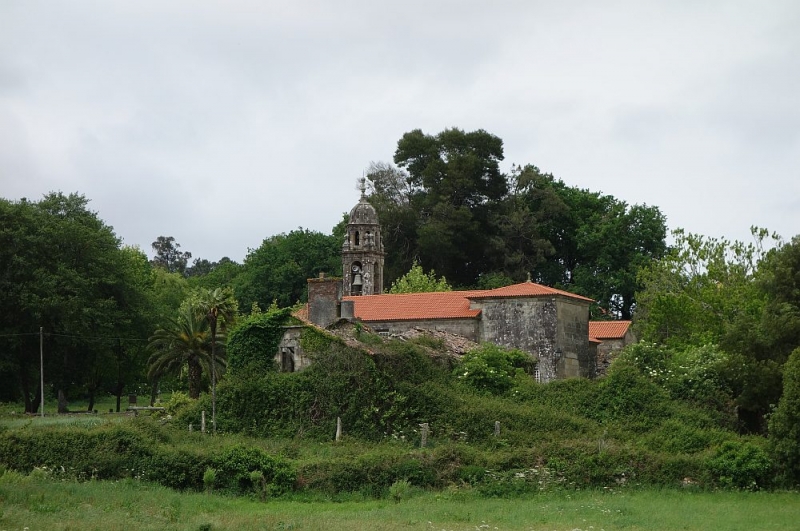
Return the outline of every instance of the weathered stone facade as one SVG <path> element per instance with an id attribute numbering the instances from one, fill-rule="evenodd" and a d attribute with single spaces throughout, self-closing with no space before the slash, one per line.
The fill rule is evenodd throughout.
<path id="1" fill-rule="evenodd" d="M 465 318 L 463 319 L 410 320 L 374 322 L 368 322 L 369 326 L 376 332 L 380 334 L 391 335 L 401 335 L 411 330 L 420 329 L 432 331 L 442 331 L 463 337 L 471 341 L 478 342 L 480 339 L 479 321 L 473 318 Z"/>
<path id="2" fill-rule="evenodd" d="M 590 323 L 590 337 L 597 341 L 596 364 L 596 375 L 601 376 L 606 374 L 609 366 L 620 350 L 631 344 L 635 343 L 636 339 L 631 329 L 631 321 L 606 321 L 604 322 L 594 322 Z"/>
<path id="3" fill-rule="evenodd" d="M 275 356 L 275 361 L 282 372 L 294 372 L 302 370 L 311 364 L 311 360 L 304 354 L 301 343 L 302 333 L 306 327 L 303 324 L 298 326 L 288 326 L 284 328 L 284 333 Z"/>
<path id="4" fill-rule="evenodd" d="M 362 194 L 358 204 L 350 212 L 346 235 L 342 248 L 342 282 L 344 294 L 349 296 L 372 295 L 383 293 L 384 284 L 383 273 L 385 255 L 380 227 L 375 209 L 367 200 L 364 191 L 364 184 L 362 179 Z"/>
<path id="5" fill-rule="evenodd" d="M 342 252 L 343 279 L 325 278 L 309 279 L 308 320 L 316 326 L 327 327 L 343 318 L 363 321 L 379 334 L 401 335 L 415 329 L 446 332 L 477 342 L 487 342 L 528 352 L 538 361 L 537 376 L 542 382 L 571 377 L 594 377 L 596 372 L 596 347 L 599 341 L 590 341 L 589 326 L 589 311 L 590 299 L 530 282 L 497 289 L 427 294 L 383 295 L 383 248 L 377 216 L 374 209 L 366 200 L 362 190 L 362 197 L 351 213 Z M 288 327 L 275 358 L 285 370 L 301 370 L 310 362 L 303 355 L 299 339 L 303 327 Z"/>

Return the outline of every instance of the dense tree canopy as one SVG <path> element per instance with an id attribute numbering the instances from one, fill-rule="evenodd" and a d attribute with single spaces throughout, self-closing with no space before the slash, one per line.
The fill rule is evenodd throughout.
<path id="1" fill-rule="evenodd" d="M 489 287 L 525 280 L 529 275 L 537 281 L 594 298 L 605 315 L 629 319 L 635 307 L 635 293 L 639 286 L 636 274 L 642 266 L 666 253 L 666 220 L 657 207 L 628 204 L 613 197 L 569 186 L 531 165 L 513 166 L 508 176 L 499 171 L 499 162 L 503 160 L 502 140 L 484 131 L 467 132 L 450 128 L 433 137 L 416 130 L 405 134 L 399 141 L 394 160 L 397 166 L 385 163 L 371 163 L 367 176 L 370 182 L 370 200 L 378 212 L 387 253 L 386 278 L 392 282 L 409 270 L 414 262 L 445 275 L 458 288 Z"/>
<path id="2" fill-rule="evenodd" d="M 69 395 L 74 391 L 87 391 L 91 394 L 110 378 L 123 381 L 129 365 L 126 361 L 137 349 L 134 339 L 138 331 L 149 327 L 147 310 L 151 284 L 147 265 L 139 251 L 122 249 L 112 229 L 87 208 L 88 199 L 76 194 L 50 193 L 39 202 L 0 200 L 0 295 L 3 307 L 8 310 L 0 326 L 8 344 L 3 370 L 25 402 L 26 411 L 34 412 L 38 405 L 38 336 L 40 326 L 46 335 L 44 372 L 46 381 L 59 396 L 59 408 L 64 411 Z M 110 368 L 117 363 L 116 374 Z"/>
<path id="3" fill-rule="evenodd" d="M 482 130 L 467 133 L 453 127 L 434 136 L 415 130 L 407 133 L 399 140 L 394 158 L 396 164 L 407 171 L 407 182 L 410 188 L 409 205 L 416 213 L 416 245 L 421 263 L 436 270 L 460 286 L 474 283 L 478 275 L 487 268 L 491 260 L 490 247 L 494 230 L 489 221 L 489 214 L 493 206 L 503 198 L 507 191 L 506 180 L 499 168 L 499 163 L 504 158 L 502 140 Z"/>
<path id="4" fill-rule="evenodd" d="M 240 273 L 233 281 L 235 295 L 242 308 L 250 308 L 254 302 L 262 308 L 268 308 L 275 300 L 280 307 L 289 306 L 307 297 L 307 279 L 318 276 L 320 271 L 330 275 L 341 274 L 341 241 L 331 236 L 307 230 L 299 229 L 286 234 L 281 234 L 265 239 L 260 247 L 250 251 L 245 260 Z"/>
<path id="5" fill-rule="evenodd" d="M 720 383 L 735 403 L 743 429 L 751 431 L 764 431 L 765 416 L 780 397 L 783 365 L 791 352 L 800 345 L 800 300 L 796 289 L 800 266 L 797 237 L 788 244 L 780 242 L 769 252 L 764 251 L 768 235 L 767 230 L 753 229 L 754 243 L 746 244 L 674 231 L 675 246 L 664 258 L 651 262 L 640 270 L 639 278 L 643 288 L 637 295 L 636 332 L 641 339 L 665 345 L 677 353 L 705 345 L 714 345 L 725 353 L 725 362 L 719 369 Z"/>

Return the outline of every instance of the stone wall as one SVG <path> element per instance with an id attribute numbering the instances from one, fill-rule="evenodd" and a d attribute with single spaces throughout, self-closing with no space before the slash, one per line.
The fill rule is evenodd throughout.
<path id="1" fill-rule="evenodd" d="M 419 320 L 387 321 L 365 321 L 365 323 L 377 333 L 401 334 L 417 328 L 434 331 L 444 331 L 453 334 L 458 335 L 475 342 L 479 341 L 478 326 L 478 320 L 474 318 L 466 318 L 462 319 L 441 319 Z"/>
<path id="2" fill-rule="evenodd" d="M 557 325 L 556 344 L 560 354 L 557 378 L 584 377 L 593 378 L 595 374 L 595 359 L 590 354 L 588 335 L 588 324 L 589 308 L 588 303 L 559 297 L 555 303 L 557 310 Z"/>
<path id="3" fill-rule="evenodd" d="M 489 342 L 503 346 L 517 348 L 538 357 L 540 380 L 546 382 L 557 378 L 559 357 L 557 350 L 556 338 L 558 329 L 556 304 L 554 299 L 525 297 L 523 298 L 509 298 L 483 299 L 473 302 L 473 306 L 482 310 L 480 322 L 480 341 Z"/>
<path id="4" fill-rule="evenodd" d="M 607 374 L 608 368 L 620 350 L 627 346 L 636 342 L 635 337 L 629 329 L 623 338 L 601 339 L 602 343 L 597 348 L 597 353 L 596 376 L 603 376 Z"/>

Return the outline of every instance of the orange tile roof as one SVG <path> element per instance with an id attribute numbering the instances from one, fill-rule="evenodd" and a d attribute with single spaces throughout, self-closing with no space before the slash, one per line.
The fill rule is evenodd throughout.
<path id="1" fill-rule="evenodd" d="M 418 293 L 410 294 L 391 294 L 344 297 L 344 300 L 354 300 L 354 312 L 356 317 L 364 321 L 388 321 L 442 319 L 475 318 L 481 313 L 478 309 L 471 310 L 468 294 L 481 293 L 478 291 L 453 291 L 449 292 Z"/>
<path id="2" fill-rule="evenodd" d="M 297 311 L 292 312 L 292 316 L 302 321 L 306 322 L 310 322 L 309 315 L 309 308 L 308 303 L 306 303 L 296 310 Z"/>
<path id="3" fill-rule="evenodd" d="M 402 294 L 391 294 L 345 297 L 344 300 L 354 300 L 354 312 L 356 317 L 364 321 L 390 321 L 442 319 L 475 318 L 480 314 L 480 309 L 470 309 L 470 299 L 479 299 L 517 297 L 535 297 L 559 295 L 585 301 L 591 301 L 591 299 L 530 282 L 526 282 L 492 290 L 479 290 Z"/>
<path id="4" fill-rule="evenodd" d="M 590 338 L 607 339 L 622 339 L 626 334 L 631 324 L 631 321 L 589 321 L 589 334 Z"/>
<path id="5" fill-rule="evenodd" d="M 552 296 L 558 295 L 590 302 L 594 302 L 592 299 L 532 282 L 525 282 L 490 290 L 486 290 L 477 295 L 469 297 L 474 299 L 478 299 L 508 297 L 529 297 Z"/>

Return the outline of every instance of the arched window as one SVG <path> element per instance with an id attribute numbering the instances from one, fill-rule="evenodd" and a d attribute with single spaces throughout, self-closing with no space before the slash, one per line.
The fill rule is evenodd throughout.
<path id="1" fill-rule="evenodd" d="M 355 234 L 355 245 L 358 246 L 360 245 L 360 242 L 359 231 L 356 231 Z"/>

